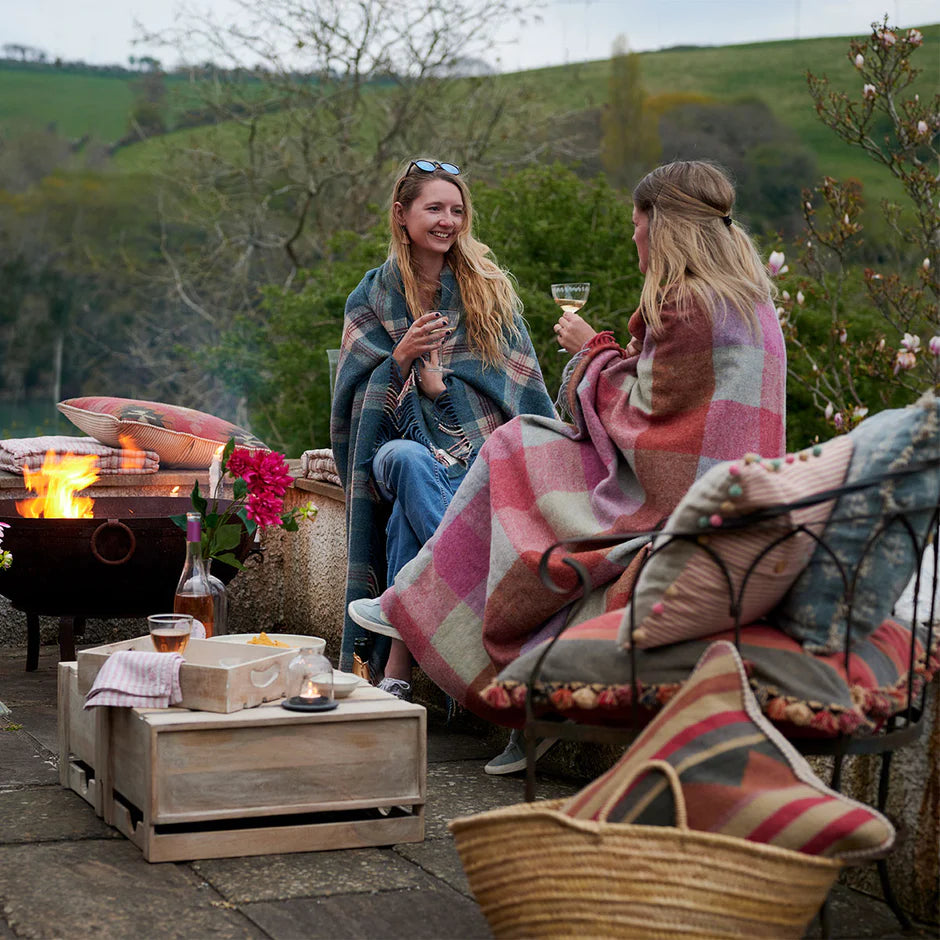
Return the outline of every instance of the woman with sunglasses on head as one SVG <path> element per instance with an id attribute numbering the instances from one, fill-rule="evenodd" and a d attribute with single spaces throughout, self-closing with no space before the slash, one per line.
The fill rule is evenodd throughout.
<path id="1" fill-rule="evenodd" d="M 786 363 L 784 341 L 772 301 L 774 288 L 748 234 L 733 220 L 734 186 L 718 167 L 697 161 L 663 165 L 643 178 L 634 190 L 633 236 L 644 281 L 638 308 L 629 321 L 630 342 L 622 348 L 610 332 L 596 333 L 579 315 L 565 314 L 555 327 L 560 347 L 576 354 L 566 369 L 559 398 L 571 416 L 570 423 L 534 416 L 516 418 L 493 433 L 468 473 L 435 534 L 377 602 L 355 603 L 350 613 L 357 622 L 378 633 L 401 636 L 428 675 L 452 697 L 481 716 L 506 723 L 506 690 L 491 681 L 507 664 L 565 626 L 571 595 L 551 592 L 540 580 L 539 563 L 544 551 L 558 541 L 590 535 L 641 533 L 636 539 L 612 549 L 575 552 L 594 587 L 579 615 L 584 619 L 620 610 L 628 601 L 645 534 L 659 529 L 697 478 L 718 462 L 742 458 L 750 451 L 772 459 L 783 455 Z M 525 756 L 517 737 L 486 769 L 491 774 L 524 769 Z M 548 565 L 554 583 L 575 587 L 575 577 L 556 552 Z"/>
<path id="2" fill-rule="evenodd" d="M 472 208 L 468 187 L 457 165 L 421 159 L 411 161 L 398 177 L 393 189 L 389 218 L 391 237 L 388 257 L 383 265 L 368 272 L 347 301 L 331 418 L 332 451 L 345 489 L 348 545 L 347 602 L 378 595 L 435 530 L 463 476 L 488 436 L 503 423 L 524 412 L 554 417 L 555 413 L 521 314 L 522 306 L 509 278 L 472 233 Z M 400 697 L 410 696 L 411 655 L 401 642 L 392 643 L 387 663 L 383 663 L 390 643 L 378 641 L 372 652 L 372 664 L 387 671 L 380 685 Z M 339 668 L 351 670 L 356 638 L 370 635 L 346 617 Z M 441 311 L 457 310 L 457 323 L 449 323 Z M 448 358 L 446 372 L 441 371 L 442 344 Z"/>

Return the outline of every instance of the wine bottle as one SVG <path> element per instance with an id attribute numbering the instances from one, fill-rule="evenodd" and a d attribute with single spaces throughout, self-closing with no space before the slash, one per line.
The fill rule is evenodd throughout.
<path id="1" fill-rule="evenodd" d="M 214 603 L 206 565 L 201 553 L 201 517 L 199 513 L 191 512 L 187 514 L 186 547 L 186 557 L 174 598 L 174 612 L 190 614 L 204 625 L 206 638 L 214 635 Z"/>
<path id="2" fill-rule="evenodd" d="M 372 672 L 370 663 L 372 642 L 371 637 L 359 636 L 354 639 L 354 652 L 352 673 L 371 683 L 373 682 Z"/>

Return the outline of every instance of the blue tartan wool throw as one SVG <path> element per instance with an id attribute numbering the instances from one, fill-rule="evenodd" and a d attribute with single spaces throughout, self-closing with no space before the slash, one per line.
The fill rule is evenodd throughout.
<path id="1" fill-rule="evenodd" d="M 346 493 L 348 564 L 346 601 L 379 595 L 385 589 L 385 524 L 389 507 L 378 495 L 370 472 L 374 452 L 389 439 L 406 438 L 423 443 L 455 476 L 463 474 L 489 435 L 498 427 L 520 413 L 555 417 L 532 343 L 520 318 L 518 339 L 506 338 L 503 361 L 486 368 L 476 352 L 468 348 L 460 291 L 450 268 L 443 269 L 437 308 L 461 310 L 460 323 L 443 348 L 450 374 L 445 377 L 447 391 L 434 402 L 419 394 L 413 373 L 402 377 L 391 354 L 412 323 L 397 266 L 391 260 L 367 273 L 348 299 L 331 415 L 331 442 L 336 465 Z M 342 670 L 351 670 L 354 640 L 365 633 L 346 616 L 340 660 Z"/>

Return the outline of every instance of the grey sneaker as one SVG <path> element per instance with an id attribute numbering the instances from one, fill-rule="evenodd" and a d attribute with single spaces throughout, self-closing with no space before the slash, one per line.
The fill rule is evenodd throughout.
<path id="1" fill-rule="evenodd" d="M 411 684 L 404 680 L 389 677 L 385 677 L 378 683 L 377 688 L 390 694 L 401 700 L 408 702 L 412 702 L 412 688 Z"/>
<path id="2" fill-rule="evenodd" d="M 381 609 L 380 598 L 362 598 L 350 602 L 348 606 L 348 612 L 351 619 L 358 625 L 371 632 L 397 639 L 401 639 L 400 634 L 390 623 L 384 615 Z"/>
<path id="3" fill-rule="evenodd" d="M 525 741 L 523 733 L 520 729 L 514 729 L 511 733 L 509 742 L 504 750 L 485 765 L 484 769 L 487 774 L 494 775 L 508 774 L 525 770 L 526 766 Z M 535 750 L 535 757 L 537 761 L 559 739 L 555 738 L 545 738 L 537 740 Z"/>

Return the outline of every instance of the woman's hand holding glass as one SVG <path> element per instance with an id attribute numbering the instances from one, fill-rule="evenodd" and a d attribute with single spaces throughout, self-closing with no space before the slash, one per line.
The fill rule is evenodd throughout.
<path id="1" fill-rule="evenodd" d="M 447 333 L 446 321 L 437 310 L 422 315 L 414 320 L 408 330 L 399 342 L 392 354 L 403 375 L 408 373 L 416 359 L 425 360 L 431 350 L 439 348 Z"/>
<path id="2" fill-rule="evenodd" d="M 590 286 L 588 282 L 551 284 L 552 297 L 564 311 L 554 327 L 554 331 L 560 347 L 559 352 L 575 353 L 597 333 L 577 312 L 588 300 Z"/>

